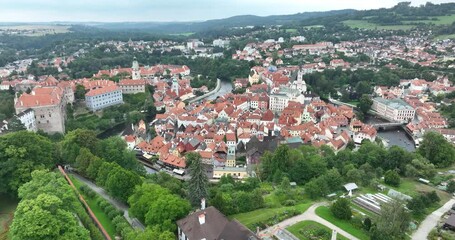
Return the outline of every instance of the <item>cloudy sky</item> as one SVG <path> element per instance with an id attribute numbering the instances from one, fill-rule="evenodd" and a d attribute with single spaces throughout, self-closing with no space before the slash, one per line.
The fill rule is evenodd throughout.
<path id="1" fill-rule="evenodd" d="M 0 22 L 32 22 L 55 21 L 99 21 L 110 22 L 133 21 L 195 21 L 224 18 L 237 15 L 250 14 L 262 16 L 282 14 L 289 14 L 308 11 L 322 11 L 351 8 L 360 10 L 394 6 L 400 0 L 0 0 Z M 423 4 L 429 0 L 409 0 L 416 6 Z M 452 2 L 454 0 L 432 0 L 433 3 Z"/>

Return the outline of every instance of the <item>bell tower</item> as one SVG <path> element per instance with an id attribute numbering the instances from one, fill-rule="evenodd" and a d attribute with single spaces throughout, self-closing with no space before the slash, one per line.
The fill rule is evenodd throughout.
<path id="1" fill-rule="evenodd" d="M 133 80 L 137 80 L 141 79 L 141 76 L 138 62 L 137 61 L 135 56 L 132 64 L 132 78 Z"/>

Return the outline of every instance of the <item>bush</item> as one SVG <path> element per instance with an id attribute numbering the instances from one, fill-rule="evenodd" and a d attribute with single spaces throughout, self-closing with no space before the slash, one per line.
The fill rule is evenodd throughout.
<path id="1" fill-rule="evenodd" d="M 112 220 L 116 217 L 121 215 L 121 214 L 118 210 L 114 209 L 116 210 L 113 210 L 107 213 L 107 216 L 110 217 L 108 218 Z"/>
<path id="2" fill-rule="evenodd" d="M 390 170 L 385 173 L 384 180 L 385 183 L 391 186 L 398 187 L 400 184 L 400 178 L 399 174 L 395 171 Z"/>
<path id="3" fill-rule="evenodd" d="M 339 219 L 350 220 L 352 216 L 352 213 L 351 208 L 349 204 L 349 200 L 348 200 L 344 198 L 339 198 L 335 203 L 334 202 L 330 208 L 331 211 L 334 216 Z"/>
<path id="4" fill-rule="evenodd" d="M 367 218 L 364 219 L 363 224 L 363 228 L 367 231 L 369 231 L 372 225 L 371 219 L 367 217 Z"/>
<path id="5" fill-rule="evenodd" d="M 285 206 L 292 206 L 296 205 L 296 201 L 294 200 L 287 200 L 282 204 Z"/>
<path id="6" fill-rule="evenodd" d="M 103 211 L 107 214 L 112 211 L 116 211 L 116 208 L 109 204 L 109 205 L 104 208 Z"/>
<path id="7" fill-rule="evenodd" d="M 104 199 L 101 199 L 98 203 L 99 207 L 105 212 L 107 211 L 105 209 L 110 206 L 112 205 Z"/>

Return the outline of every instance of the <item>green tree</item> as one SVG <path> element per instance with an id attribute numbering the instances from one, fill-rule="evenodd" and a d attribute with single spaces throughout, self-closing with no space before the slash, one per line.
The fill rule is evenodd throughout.
<path id="1" fill-rule="evenodd" d="M 24 125 L 17 117 L 14 117 L 9 121 L 8 126 L 8 131 L 13 132 L 21 131 L 22 130 L 26 130 L 25 126 Z"/>
<path id="2" fill-rule="evenodd" d="M 455 191 L 455 181 L 451 180 L 448 182 L 447 189 L 447 191 L 450 193 L 454 193 Z"/>
<path id="3" fill-rule="evenodd" d="M 10 234 L 12 240 L 23 239 L 90 239 L 88 231 L 84 227 L 80 226 L 75 216 L 69 211 L 63 210 L 65 207 L 65 203 L 56 196 L 47 194 L 40 194 L 34 199 L 25 199 L 20 202 L 14 215 L 13 221 L 11 225 Z"/>
<path id="4" fill-rule="evenodd" d="M 99 149 L 99 141 L 94 131 L 83 129 L 77 129 L 66 134 L 64 138 L 60 143 L 62 151 L 62 157 L 63 162 L 68 163 L 75 163 L 76 158 L 79 154 L 81 148 L 86 148 L 90 150 L 93 154 L 98 155 Z"/>
<path id="5" fill-rule="evenodd" d="M 119 167 L 113 169 L 113 171 L 109 173 L 108 178 L 106 182 L 106 188 L 108 192 L 112 194 L 112 196 L 126 203 L 128 199 L 133 193 L 134 189 L 136 185 L 140 185 L 142 182 L 141 178 L 135 173 L 124 169 Z"/>
<path id="6" fill-rule="evenodd" d="M 370 96 L 366 94 L 363 94 L 361 97 L 357 106 L 363 114 L 366 114 L 370 110 L 373 103 Z"/>
<path id="7" fill-rule="evenodd" d="M 330 208 L 330 209 L 332 213 L 336 218 L 346 220 L 350 220 L 352 216 L 352 211 L 350 205 L 349 200 L 348 200 L 344 198 L 339 198 L 338 200 L 334 202 Z"/>
<path id="8" fill-rule="evenodd" d="M 418 152 L 432 163 L 438 167 L 445 167 L 449 166 L 454 163 L 455 159 L 455 151 L 453 145 L 446 141 L 446 140 L 441 134 L 434 132 L 429 131 L 425 133 L 418 149 Z"/>
<path id="9" fill-rule="evenodd" d="M 188 189 L 188 195 L 191 203 L 195 206 L 199 205 L 202 198 L 208 199 L 208 178 L 204 168 L 202 164 L 201 157 L 199 153 L 192 152 L 188 154 L 187 153 L 186 158 L 190 160 L 191 163 L 190 168 L 190 172 L 191 178 L 189 182 Z"/>
<path id="10" fill-rule="evenodd" d="M 394 170 L 390 170 L 386 172 L 384 178 L 384 182 L 389 185 L 397 187 L 400 185 L 400 177 L 398 173 Z"/>
<path id="11" fill-rule="evenodd" d="M 85 99 L 85 87 L 82 85 L 78 84 L 77 86 L 76 84 L 76 90 L 74 94 L 75 95 L 75 99 L 77 100 L 81 100 Z"/>
<path id="12" fill-rule="evenodd" d="M 385 240 L 406 239 L 406 232 L 409 226 L 410 216 L 408 212 L 405 208 L 403 202 L 397 200 L 393 200 L 389 202 L 381 205 L 381 211 L 379 215 L 375 220 L 375 224 L 370 231 L 372 240 Z"/>
<path id="13" fill-rule="evenodd" d="M 50 140 L 35 133 L 24 131 L 20 131 L 18 132 L 10 133 L 0 137 L 0 192 L 15 195 L 19 187 L 31 179 L 31 172 L 37 169 L 50 169 L 56 162 L 54 155 L 54 146 Z"/>

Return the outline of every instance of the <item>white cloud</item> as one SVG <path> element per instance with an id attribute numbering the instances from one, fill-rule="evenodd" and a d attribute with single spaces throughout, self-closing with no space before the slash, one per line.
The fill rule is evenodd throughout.
<path id="1" fill-rule="evenodd" d="M 237 15 L 252 14 L 262 16 L 284 14 L 290 14 L 300 12 L 323 11 L 352 8 L 360 10 L 365 9 L 372 9 L 384 7 L 391 7 L 397 4 L 400 0 L 321 0 L 317 1 L 311 0 L 199 0 L 77 0 L 70 1 L 52 0 L 0 0 L 0 21 L 4 22 L 59 21 L 189 21 L 224 18 Z M 428 0 L 413 0 L 412 5 L 417 6 L 421 4 L 425 4 Z M 449 0 L 433 0 L 432 3 L 453 2 Z"/>

